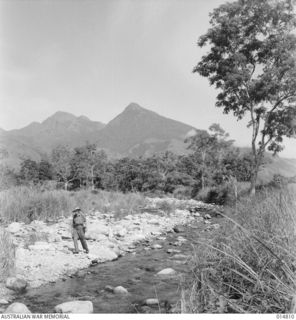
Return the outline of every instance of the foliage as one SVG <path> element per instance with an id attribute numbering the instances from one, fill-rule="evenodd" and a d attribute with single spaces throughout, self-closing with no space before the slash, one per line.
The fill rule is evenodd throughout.
<path id="1" fill-rule="evenodd" d="M 252 129 L 252 149 L 253 159 L 252 163 L 251 192 L 255 193 L 255 185 L 260 164 L 266 148 L 276 153 L 282 150 L 283 136 L 290 137 L 295 136 L 296 125 L 295 121 L 296 111 L 295 103 L 296 97 L 296 62 L 295 57 L 296 37 L 293 31 L 296 25 L 296 21 L 293 9 L 292 1 L 288 0 L 273 1 L 269 0 L 239 0 L 232 3 L 223 4 L 212 12 L 210 22 L 212 27 L 199 40 L 199 47 L 209 45 L 210 51 L 204 56 L 193 71 L 209 78 L 210 84 L 215 86 L 219 91 L 217 98 L 216 107 L 222 107 L 225 113 L 232 112 L 237 119 L 241 119 L 246 116 L 251 117 L 249 124 Z"/>
<path id="2" fill-rule="evenodd" d="M 196 280 L 188 286 L 183 286 L 182 311 L 188 313 L 282 313 L 291 312 L 291 302 L 295 295 L 296 285 L 295 269 L 296 265 L 295 260 L 296 236 L 295 229 L 296 223 L 295 216 L 296 204 L 295 193 L 282 189 L 258 193 L 255 199 L 247 197 L 240 200 L 237 204 L 236 215 L 230 215 L 228 209 L 225 221 L 220 229 L 209 239 L 206 235 L 198 241 L 192 263 L 192 275 Z"/>
<path id="3" fill-rule="evenodd" d="M 73 155 L 73 150 L 66 146 L 60 145 L 59 145 L 53 149 L 51 156 L 51 160 L 54 170 L 55 175 L 58 179 L 64 183 L 64 187 L 66 191 L 68 188 L 69 183 L 73 181 L 76 177 L 78 173 L 78 169 L 76 168 L 75 167 L 73 172 L 73 165 L 72 167 L 71 162 Z"/>
<path id="4" fill-rule="evenodd" d="M 3 171 L 3 175 L 7 175 L 8 182 L 15 185 L 19 184 L 28 186 L 34 185 L 45 190 L 62 187 L 66 190 L 94 189 L 101 189 L 110 191 L 133 192 L 142 192 L 148 194 L 175 194 L 179 197 L 194 197 L 202 188 L 215 186 L 223 184 L 234 177 L 238 181 L 249 181 L 251 168 L 249 155 L 241 152 L 232 146 L 233 141 L 228 139 L 228 135 L 217 123 L 209 127 L 209 132 L 201 131 L 186 140 L 190 153 L 183 155 L 176 155 L 169 151 L 147 157 L 131 158 L 126 157 L 119 159 L 109 159 L 103 150 L 97 150 L 96 145 L 86 143 L 85 145 L 72 149 L 66 146 L 58 146 L 53 149 L 50 160 L 42 160 L 38 162 L 29 159 L 22 161 L 19 173 Z"/>

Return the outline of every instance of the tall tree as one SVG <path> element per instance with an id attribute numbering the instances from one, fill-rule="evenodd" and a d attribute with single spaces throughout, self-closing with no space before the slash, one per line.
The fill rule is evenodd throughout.
<path id="1" fill-rule="evenodd" d="M 72 161 L 72 166 L 73 170 L 78 172 L 77 178 L 82 182 L 86 184 L 90 183 L 92 190 L 96 189 L 95 188 L 95 184 L 97 179 L 101 178 L 105 170 L 107 159 L 106 153 L 102 150 L 98 151 L 96 145 L 87 143 L 86 145 L 80 147 L 74 148 L 74 155 Z"/>
<path id="2" fill-rule="evenodd" d="M 73 152 L 71 149 L 66 146 L 60 145 L 59 145 L 53 149 L 51 156 L 51 160 L 53 167 L 53 168 L 58 179 L 64 183 L 64 189 L 68 191 L 68 187 L 69 183 L 75 179 L 77 175 L 77 170 L 73 170 L 71 163 L 73 156 Z"/>
<path id="3" fill-rule="evenodd" d="M 292 0 L 238 0 L 238 1 L 221 5 L 210 14 L 210 20 L 211 28 L 200 38 L 198 43 L 200 47 L 209 46 L 210 50 L 201 60 L 193 71 L 209 78 L 210 84 L 220 91 L 217 97 L 216 107 L 222 107 L 225 113 L 232 112 L 236 118 L 240 120 L 246 116 L 250 118 L 249 125 L 252 129 L 251 143 L 253 156 L 250 193 L 254 194 L 258 172 L 266 149 L 276 153 L 282 150 L 283 137 L 290 137 L 295 136 L 296 126 L 295 120 L 296 114 L 295 102 L 296 98 L 296 62 L 295 57 L 296 41 L 295 30 L 296 22 Z"/>

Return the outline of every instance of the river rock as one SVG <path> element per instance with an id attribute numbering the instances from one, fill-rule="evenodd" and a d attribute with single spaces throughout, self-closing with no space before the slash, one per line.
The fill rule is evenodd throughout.
<path id="1" fill-rule="evenodd" d="M 31 312 L 27 307 L 25 304 L 17 302 L 16 302 L 14 303 L 13 303 L 9 306 L 8 307 L 4 312 L 4 314 L 30 314 Z"/>
<path id="2" fill-rule="evenodd" d="M 186 230 L 181 226 L 176 226 L 173 228 L 174 232 L 179 233 L 183 232 Z"/>
<path id="3" fill-rule="evenodd" d="M 205 214 L 204 217 L 204 219 L 211 219 L 212 218 L 210 214 Z"/>
<path id="4" fill-rule="evenodd" d="M 148 298 L 150 299 L 146 299 L 145 302 L 146 305 L 158 305 L 159 304 L 159 300 L 155 298 Z"/>
<path id="5" fill-rule="evenodd" d="M 105 286 L 104 290 L 108 292 L 112 292 L 113 294 L 114 290 L 114 287 L 113 287 L 109 285 Z"/>
<path id="6" fill-rule="evenodd" d="M 159 244 L 153 244 L 151 247 L 154 249 L 160 249 L 163 247 Z"/>
<path id="7" fill-rule="evenodd" d="M 123 237 L 127 234 L 127 230 L 126 229 L 122 227 L 123 228 L 120 228 L 115 231 L 115 235 L 119 237 Z"/>
<path id="8" fill-rule="evenodd" d="M 165 268 L 167 269 L 164 269 L 158 272 L 157 275 L 161 276 L 174 275 L 176 274 L 176 271 L 174 269 L 170 268 Z"/>
<path id="9" fill-rule="evenodd" d="M 5 229 L 9 232 L 14 234 L 15 233 L 19 232 L 21 229 L 23 225 L 23 223 L 15 222 L 11 222 L 13 223 L 9 224 L 7 228 Z"/>
<path id="10" fill-rule="evenodd" d="M 84 314 L 88 314 L 93 313 L 93 303 L 90 301 L 80 301 L 76 300 L 78 301 L 71 301 L 67 302 L 57 305 L 54 309 L 56 313 L 65 313 Z"/>
<path id="11" fill-rule="evenodd" d="M 181 253 L 181 250 L 175 249 L 169 249 L 168 248 L 167 253 Z"/>
<path id="12" fill-rule="evenodd" d="M 125 288 L 121 286 L 118 286 L 114 288 L 113 292 L 116 294 L 128 294 L 128 290 Z"/>
<path id="13" fill-rule="evenodd" d="M 117 259 L 118 257 L 118 255 L 110 248 L 102 246 L 98 247 L 90 247 L 90 250 L 92 254 L 92 259 L 97 259 L 103 261 L 112 261 Z"/>
<path id="14" fill-rule="evenodd" d="M 8 277 L 6 280 L 6 287 L 9 289 L 16 291 L 21 292 L 25 290 L 27 286 L 27 281 L 20 279 L 16 277 Z"/>
<path id="15" fill-rule="evenodd" d="M 0 304 L 3 305 L 9 304 L 9 303 L 6 299 L 2 298 L 1 300 L 0 298 Z"/>

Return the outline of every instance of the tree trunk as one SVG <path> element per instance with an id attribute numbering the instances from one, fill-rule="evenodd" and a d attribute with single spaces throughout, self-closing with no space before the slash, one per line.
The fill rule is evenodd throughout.
<path id="1" fill-rule="evenodd" d="M 256 185 L 259 169 L 259 168 L 261 164 L 263 154 L 261 151 L 255 158 L 254 163 L 251 174 L 251 183 L 249 192 L 250 196 L 254 196 L 256 192 Z"/>
<path id="2" fill-rule="evenodd" d="M 206 152 L 202 152 L 202 170 L 201 175 L 202 191 L 205 187 L 205 179 L 204 174 L 205 170 L 205 166 Z"/>
<path id="3" fill-rule="evenodd" d="M 64 185 L 65 190 L 67 191 L 68 189 L 68 181 L 66 181 Z"/>

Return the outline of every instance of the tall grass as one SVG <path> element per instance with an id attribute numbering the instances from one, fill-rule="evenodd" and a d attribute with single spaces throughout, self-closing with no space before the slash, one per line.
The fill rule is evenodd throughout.
<path id="1" fill-rule="evenodd" d="M 15 250 L 14 244 L 13 243 L 10 237 L 10 234 L 5 230 L 1 228 L 0 229 L 0 249 L 1 247 L 0 254 L 0 282 L 4 280 L 8 276 L 12 275 L 14 272 Z"/>
<path id="2" fill-rule="evenodd" d="M 212 239 L 200 239 L 198 248 L 196 246 L 192 267 L 192 272 L 194 279 L 194 285 L 190 288 L 183 288 L 181 303 L 181 311 L 187 313 L 198 313 L 202 312 L 219 313 L 229 312 L 248 313 L 280 313 L 292 311 L 296 290 L 296 199 L 295 194 L 287 189 L 283 189 L 279 191 L 269 190 L 263 191 L 254 198 L 243 198 L 237 204 L 237 211 L 232 215 L 226 214 L 222 228 Z"/>
<path id="3" fill-rule="evenodd" d="M 132 214 L 136 212 L 140 206 L 144 206 L 145 202 L 144 197 L 138 194 L 124 194 L 117 192 L 96 191 L 84 190 L 74 192 L 70 192 L 62 190 L 40 190 L 35 187 L 17 187 L 0 192 L 0 217 L 3 222 L 8 223 L 14 221 L 21 221 L 27 223 L 35 219 L 42 220 L 50 219 L 55 220 L 61 217 L 67 216 L 72 213 L 73 208 L 77 206 L 81 207 L 83 211 L 87 212 L 91 210 L 99 211 L 104 213 L 109 212 L 113 212 L 116 217 L 121 217 L 128 214 Z"/>

